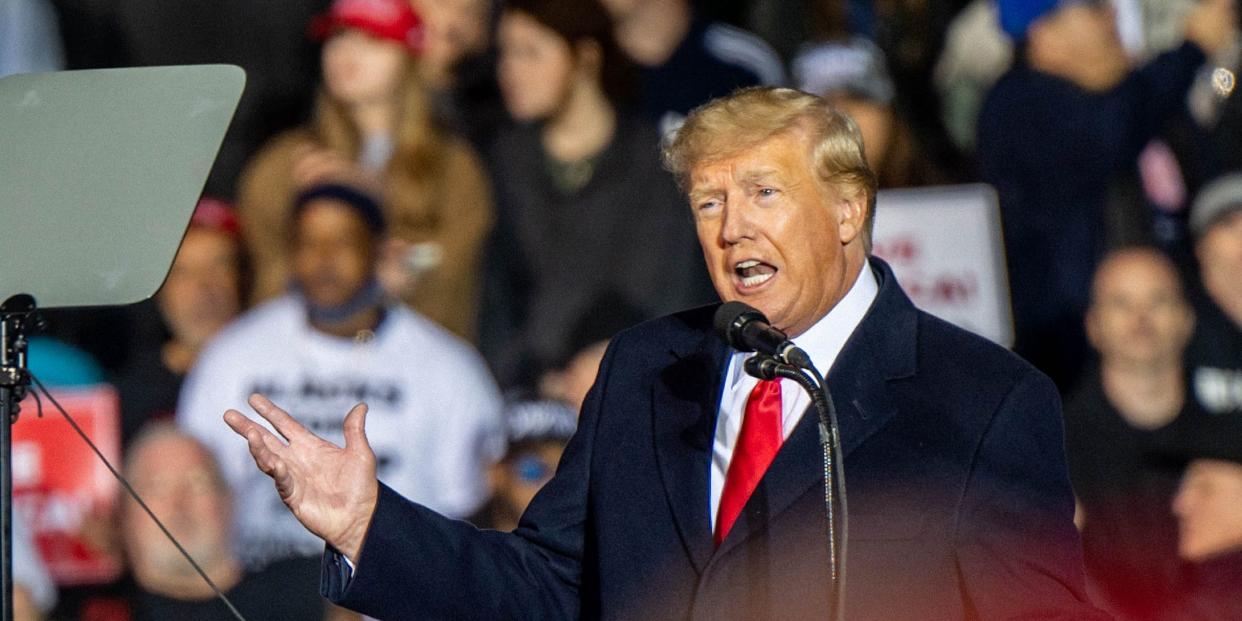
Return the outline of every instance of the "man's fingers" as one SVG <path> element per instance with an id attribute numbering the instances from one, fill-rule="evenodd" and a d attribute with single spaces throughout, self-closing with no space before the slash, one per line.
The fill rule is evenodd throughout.
<path id="1" fill-rule="evenodd" d="M 291 441 L 295 439 L 303 439 L 315 436 L 286 412 L 277 406 L 264 396 L 259 394 L 252 394 L 248 401 L 252 408 L 261 416 L 269 422 L 284 439 Z"/>
<path id="2" fill-rule="evenodd" d="M 225 414 L 224 418 L 226 423 L 237 433 L 245 438 L 249 442 L 252 435 L 259 438 L 258 446 L 266 448 L 271 451 L 276 452 L 286 446 L 282 441 L 273 434 L 270 430 L 237 411 L 229 409 Z"/>
<path id="3" fill-rule="evenodd" d="M 359 403 L 351 409 L 345 418 L 343 425 L 345 448 L 348 451 L 363 450 L 367 452 L 372 452 L 367 438 L 365 434 L 365 422 L 368 406 L 364 403 Z"/>
<path id="4" fill-rule="evenodd" d="M 262 432 L 256 429 L 250 429 L 246 433 L 245 437 L 252 456 L 260 470 L 266 474 L 271 475 L 277 460 L 276 455 L 271 449 L 267 447 L 263 439 Z"/>
<path id="5" fill-rule="evenodd" d="M 283 499 L 287 498 L 288 492 L 292 487 L 288 471 L 288 465 L 281 457 L 279 451 L 287 447 L 271 433 L 259 425 L 252 422 L 252 427 L 246 430 L 245 437 L 251 453 L 259 470 L 274 480 L 277 490 Z"/>
<path id="6" fill-rule="evenodd" d="M 278 459 L 279 453 L 286 447 L 278 438 L 267 429 L 235 410 L 227 410 L 224 417 L 226 423 L 237 433 L 245 438 L 255 462 L 264 473 L 270 475 L 273 462 Z"/>
<path id="7" fill-rule="evenodd" d="M 283 501 L 287 501 L 291 495 L 293 489 L 292 480 L 288 472 L 288 467 L 286 463 L 282 461 L 277 461 L 269 474 L 273 479 L 278 493 Z"/>
<path id="8" fill-rule="evenodd" d="M 266 428 L 237 411 L 231 409 L 225 412 L 224 420 L 237 434 L 249 439 L 252 429 L 261 439 L 261 443 L 273 451 L 278 451 L 285 446 L 279 439 Z"/>
<path id="9" fill-rule="evenodd" d="M 280 455 L 282 450 L 288 446 L 275 436 L 275 435 L 260 427 L 263 433 L 260 434 L 262 443 L 267 450 L 272 452 L 273 454 Z"/>
<path id="10" fill-rule="evenodd" d="M 235 410 L 230 409 L 225 412 L 224 419 L 227 425 L 237 434 L 244 437 L 247 435 L 247 431 L 253 427 L 262 427 L 243 414 Z"/>

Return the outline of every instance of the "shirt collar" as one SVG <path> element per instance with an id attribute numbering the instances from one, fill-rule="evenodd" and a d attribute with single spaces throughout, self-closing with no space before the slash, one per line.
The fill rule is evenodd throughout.
<path id="1" fill-rule="evenodd" d="M 826 315 L 793 341 L 809 354 L 817 369 L 826 374 L 852 334 L 862 321 L 879 292 L 878 282 L 867 261 L 847 293 Z M 743 364 L 754 352 L 734 352 L 731 362 L 730 388 L 735 387 L 744 376 Z"/>

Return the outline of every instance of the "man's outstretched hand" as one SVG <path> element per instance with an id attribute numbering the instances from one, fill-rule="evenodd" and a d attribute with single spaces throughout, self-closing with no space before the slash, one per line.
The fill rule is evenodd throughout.
<path id="1" fill-rule="evenodd" d="M 345 446 L 341 448 L 315 435 L 264 396 L 255 394 L 248 399 L 251 407 L 277 430 L 283 440 L 236 410 L 228 410 L 224 416 L 226 423 L 246 440 L 259 469 L 272 478 L 283 501 L 303 525 L 353 562 L 357 561 L 377 500 L 378 492 L 375 456 L 365 435 L 366 404 L 359 404 L 350 410 L 343 423 Z"/>

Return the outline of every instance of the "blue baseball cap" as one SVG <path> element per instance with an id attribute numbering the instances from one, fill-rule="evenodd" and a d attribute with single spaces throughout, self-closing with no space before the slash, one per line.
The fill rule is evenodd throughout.
<path id="1" fill-rule="evenodd" d="M 1059 0 L 996 0 L 1002 29 L 1007 34 L 1015 41 L 1024 40 L 1031 24 L 1052 11 L 1063 3 Z"/>

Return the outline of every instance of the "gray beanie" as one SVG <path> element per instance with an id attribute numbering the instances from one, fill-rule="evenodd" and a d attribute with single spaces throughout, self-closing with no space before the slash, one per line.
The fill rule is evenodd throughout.
<path id="1" fill-rule="evenodd" d="M 1242 173 L 1229 173 L 1214 180 L 1200 191 L 1192 206 L 1189 222 L 1190 229 L 1195 237 L 1200 237 L 1222 217 L 1242 208 Z"/>

